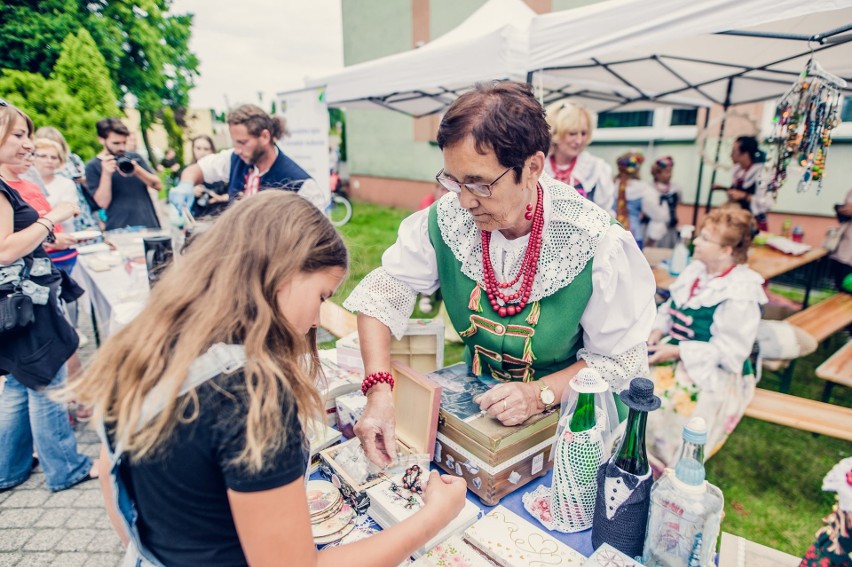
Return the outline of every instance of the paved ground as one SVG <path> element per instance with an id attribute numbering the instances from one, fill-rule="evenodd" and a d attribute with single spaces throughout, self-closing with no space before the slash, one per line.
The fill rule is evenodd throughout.
<path id="1" fill-rule="evenodd" d="M 9 491 L 0 493 L 0 567 L 38 567 L 42 566 L 61 567 L 113 567 L 119 564 L 124 551 L 107 518 L 97 481 L 90 481 L 64 491 L 53 493 L 44 486 L 44 475 L 39 466 L 25 483 Z M 77 426 L 78 449 L 82 452 L 93 457 L 97 456 L 99 449 L 97 435 L 88 428 Z M 80 350 L 81 358 L 85 359 L 95 350 L 89 317 L 81 316 L 82 330 L 90 339 L 90 343 Z"/>

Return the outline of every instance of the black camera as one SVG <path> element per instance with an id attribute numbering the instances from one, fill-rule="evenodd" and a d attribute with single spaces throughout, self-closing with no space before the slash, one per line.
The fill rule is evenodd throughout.
<path id="1" fill-rule="evenodd" d="M 118 170 L 122 173 L 126 175 L 130 175 L 134 173 L 135 169 L 134 163 L 133 159 L 129 158 L 124 154 L 117 154 L 115 157 Z"/>

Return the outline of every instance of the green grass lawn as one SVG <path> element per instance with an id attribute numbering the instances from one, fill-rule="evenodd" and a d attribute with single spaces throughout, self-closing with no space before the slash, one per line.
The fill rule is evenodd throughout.
<path id="1" fill-rule="evenodd" d="M 722 489 L 725 496 L 725 516 L 722 526 L 723 530 L 797 556 L 803 554 L 821 526 L 821 520 L 830 510 L 835 497 L 821 490 L 822 479 L 831 467 L 841 459 L 852 455 L 852 444 L 846 442 L 748 418 L 744 418 L 721 451 L 707 463 L 707 479 Z M 354 204 L 353 220 L 341 229 L 351 254 L 350 276 L 332 300 L 339 304 L 368 272 L 379 265 L 382 252 L 395 241 L 398 224 L 410 212 L 360 203 Z M 790 394 L 820 400 L 823 382 L 814 376 L 815 367 L 844 343 L 846 336 L 836 336 L 825 343 L 813 354 L 798 361 Z M 838 386 L 833 390 L 832 403 L 852 407 L 852 391 Z M 461 359 L 462 346 L 446 343 L 445 360 L 449 365 Z M 780 377 L 766 372 L 760 386 L 768 389 L 779 390 Z M 814 293 L 812 303 L 822 296 Z"/>

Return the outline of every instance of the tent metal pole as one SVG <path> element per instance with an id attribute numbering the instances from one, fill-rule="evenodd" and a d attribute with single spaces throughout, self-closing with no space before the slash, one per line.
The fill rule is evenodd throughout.
<path id="1" fill-rule="evenodd" d="M 702 147 L 701 158 L 699 164 L 698 179 L 696 189 L 696 194 L 693 207 L 692 225 L 697 228 L 698 213 L 701 202 L 701 187 L 703 179 L 704 162 L 703 157 L 704 151 L 707 142 L 706 133 L 709 124 L 710 106 L 705 109 L 705 115 L 703 127 L 705 134 L 704 141 Z"/>
<path id="2" fill-rule="evenodd" d="M 719 156 L 726 125 L 727 111 L 730 107 L 731 98 L 734 78 L 732 77 L 728 79 L 728 82 L 725 101 L 723 107 L 723 115 L 715 153 L 714 162 L 718 165 Z M 711 175 L 710 184 L 710 188 L 705 209 L 705 214 L 710 213 L 713 192 L 712 188 L 715 182 L 717 171 L 717 167 L 714 167 Z"/>

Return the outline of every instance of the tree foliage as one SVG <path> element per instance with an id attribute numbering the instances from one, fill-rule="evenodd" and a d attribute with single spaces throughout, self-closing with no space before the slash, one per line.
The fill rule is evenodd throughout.
<path id="1" fill-rule="evenodd" d="M 85 109 L 101 117 L 117 116 L 119 112 L 113 86 L 105 60 L 88 31 L 82 28 L 75 34 L 68 35 L 62 45 L 62 50 L 50 77 L 65 84 L 67 91 L 81 103 Z"/>
<path id="2" fill-rule="evenodd" d="M 49 78 L 60 56 L 60 47 L 69 35 L 76 34 L 81 26 L 90 34 L 108 69 L 114 93 L 121 104 L 127 94 L 131 94 L 140 113 L 143 132 L 153 123 L 160 110 L 167 107 L 172 109 L 176 117 L 184 114 L 179 111 L 187 106 L 189 93 L 198 74 L 198 59 L 188 48 L 193 16 L 168 13 L 173 0 L 38 0 L 3 0 L 0 4 L 0 68 L 28 71 Z"/>
<path id="3" fill-rule="evenodd" d="M 62 82 L 44 77 L 38 74 L 23 71 L 5 70 L 0 77 L 0 93 L 4 93 L 4 98 L 28 114 L 37 128 L 43 126 L 54 126 L 63 133 L 70 147 L 85 159 L 93 157 L 100 148 L 95 133 L 95 124 L 100 117 L 96 113 L 86 110 L 81 102 L 69 93 Z"/>

